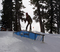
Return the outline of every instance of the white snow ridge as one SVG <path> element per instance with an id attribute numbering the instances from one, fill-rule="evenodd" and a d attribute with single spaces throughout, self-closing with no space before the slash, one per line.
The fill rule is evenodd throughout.
<path id="1" fill-rule="evenodd" d="M 18 35 L 13 34 L 13 32 L 11 31 L 0 31 L 0 52 L 60 52 L 60 35 L 56 34 L 58 35 L 52 35 L 54 34 L 50 35 L 45 35 L 44 40 L 45 38 L 44 43 L 39 40 L 34 40 L 27 38 L 18 36 Z"/>

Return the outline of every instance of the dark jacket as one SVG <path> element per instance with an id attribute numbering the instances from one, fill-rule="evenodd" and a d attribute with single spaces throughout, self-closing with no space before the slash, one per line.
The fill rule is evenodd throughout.
<path id="1" fill-rule="evenodd" d="M 32 20 L 30 16 L 28 15 L 26 18 L 26 20 L 29 22 L 27 23 L 32 23 Z"/>

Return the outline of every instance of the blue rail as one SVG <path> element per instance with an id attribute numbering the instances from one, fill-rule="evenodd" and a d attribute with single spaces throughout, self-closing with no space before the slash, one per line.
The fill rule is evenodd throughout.
<path id="1" fill-rule="evenodd" d="M 27 31 L 20 31 L 18 32 L 13 32 L 16 34 L 22 37 L 31 38 L 29 39 L 37 40 L 44 41 L 44 35 L 39 34 Z"/>

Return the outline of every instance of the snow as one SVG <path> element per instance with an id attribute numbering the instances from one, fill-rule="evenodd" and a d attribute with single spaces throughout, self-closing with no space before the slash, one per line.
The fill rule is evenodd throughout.
<path id="1" fill-rule="evenodd" d="M 59 35 L 55 34 L 56 35 L 51 34 L 45 35 L 44 40 L 45 38 L 44 42 L 38 40 L 34 40 L 27 38 L 18 36 L 18 35 L 13 34 L 13 32 L 9 31 L 0 31 L 0 52 L 60 52 L 60 33 Z"/>

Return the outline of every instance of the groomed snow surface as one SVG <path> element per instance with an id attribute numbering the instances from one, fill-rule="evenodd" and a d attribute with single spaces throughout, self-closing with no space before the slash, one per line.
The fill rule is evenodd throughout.
<path id="1" fill-rule="evenodd" d="M 34 40 L 27 38 L 18 36 L 18 35 L 13 34 L 13 32 L 6 31 L 4 32 L 5 31 L 0 31 L 0 52 L 60 52 L 60 35 L 52 35 L 54 34 L 50 35 L 51 34 L 45 35 L 44 40 L 44 42 L 38 40 Z"/>

